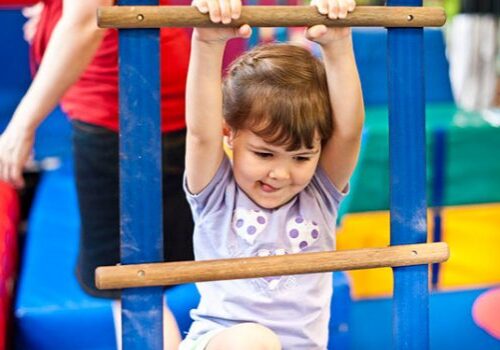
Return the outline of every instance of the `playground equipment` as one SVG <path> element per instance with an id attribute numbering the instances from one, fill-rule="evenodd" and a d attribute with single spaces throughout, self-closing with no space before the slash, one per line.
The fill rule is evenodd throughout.
<path id="1" fill-rule="evenodd" d="M 150 12 L 157 13 L 162 7 L 112 7 L 100 9 L 98 22 L 105 27 L 130 28 L 143 28 L 120 30 L 120 105 L 121 141 L 120 146 L 122 261 L 123 265 L 162 261 L 161 201 L 161 180 L 160 162 L 158 50 L 159 46 L 157 26 L 165 23 L 150 23 Z M 314 13 L 313 9 L 293 7 L 293 12 L 301 13 L 300 21 L 290 22 L 275 9 L 267 8 L 268 20 L 259 22 L 243 8 L 243 18 L 249 25 L 284 26 L 324 23 L 328 25 L 373 25 L 389 27 L 388 46 L 390 144 L 391 165 L 391 246 L 426 242 L 425 150 L 425 122 L 423 84 L 423 26 L 438 26 L 444 24 L 445 18 L 442 10 L 409 7 L 400 9 L 401 15 L 396 16 L 393 8 L 358 8 L 345 20 L 331 21 Z M 394 347 L 400 349 L 425 349 L 429 348 L 428 309 L 428 263 L 447 260 L 446 248 L 438 258 L 422 253 L 422 260 L 412 262 L 415 266 L 394 267 L 395 284 L 393 309 Z M 125 349 L 162 349 L 162 293 L 159 287 L 124 289 L 122 293 L 122 309 L 123 345 Z M 174 9 L 175 26 L 216 26 L 188 7 Z M 422 6 L 422 0 L 389 0 L 388 5 L 405 5 Z M 124 0 L 120 5 L 154 5 L 154 0 L 132 1 Z M 268 258 L 260 258 L 264 267 L 274 262 Z M 132 12 L 131 16 L 120 17 L 120 11 Z M 148 276 L 142 268 L 138 274 Z M 276 274 L 285 272 L 280 270 L 271 272 Z M 307 11 L 313 16 L 308 18 Z"/>
<path id="2" fill-rule="evenodd" d="M 170 27 L 221 27 L 225 26 L 238 27 L 244 24 L 248 24 L 253 27 L 282 27 L 311 26 L 321 24 L 333 27 L 352 26 L 375 27 L 409 27 L 442 26 L 446 20 L 444 11 L 439 8 L 405 7 L 389 7 L 363 6 L 359 7 L 346 18 L 333 20 L 324 15 L 319 14 L 315 8 L 310 6 L 249 6 L 245 8 L 239 19 L 233 21 L 229 24 L 215 24 L 209 20 L 208 16 L 201 14 L 195 7 L 177 6 L 124 6 L 120 7 L 102 7 L 98 12 L 98 23 L 101 28 L 147 28 Z"/>
<path id="3" fill-rule="evenodd" d="M 264 277 L 279 275 L 286 275 L 387 267 L 397 267 L 431 263 L 444 261 L 449 257 L 448 247 L 445 242 L 426 244 L 411 244 L 381 248 L 372 248 L 313 253 L 292 254 L 280 256 L 273 256 L 263 259 L 259 257 L 225 259 L 206 261 L 160 263 L 148 264 L 136 264 L 125 266 L 116 266 L 100 267 L 96 269 L 96 284 L 98 288 L 103 289 L 172 285 L 196 282 Z"/>

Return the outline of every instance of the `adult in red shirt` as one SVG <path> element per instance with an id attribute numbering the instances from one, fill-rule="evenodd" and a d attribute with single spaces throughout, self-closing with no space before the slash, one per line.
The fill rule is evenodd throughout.
<path id="1" fill-rule="evenodd" d="M 0 178 L 18 187 L 24 186 L 22 171 L 32 149 L 36 129 L 59 102 L 71 120 L 73 128 L 72 144 L 75 162 L 75 172 L 81 220 L 81 233 L 77 272 L 78 280 L 86 292 L 95 296 L 115 298 L 119 296 L 118 291 L 99 291 L 94 286 L 94 269 L 101 265 L 113 265 L 119 262 L 119 213 L 118 122 L 118 35 L 116 30 L 97 28 L 95 15 L 97 7 L 113 5 L 113 0 L 45 0 L 37 30 L 32 43 L 33 64 L 36 72 L 32 83 L 16 110 L 6 130 L 0 137 Z M 184 96 L 189 54 L 189 39 L 183 29 L 161 29 L 161 48 L 163 160 L 164 224 L 168 231 L 164 236 L 166 260 L 192 260 L 192 217 L 182 189 L 182 176 L 184 168 L 185 125 L 184 116 Z"/>

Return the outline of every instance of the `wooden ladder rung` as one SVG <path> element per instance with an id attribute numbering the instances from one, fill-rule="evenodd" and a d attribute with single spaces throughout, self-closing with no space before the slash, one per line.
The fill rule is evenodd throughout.
<path id="1" fill-rule="evenodd" d="M 442 242 L 434 243 L 401 245 L 379 248 L 369 248 L 326 252 L 291 254 L 279 256 L 240 258 L 214 260 L 137 264 L 97 267 L 95 277 L 97 289 L 107 289 L 171 285 L 196 282 L 237 279 L 284 275 L 300 274 L 385 267 L 393 267 L 428 264 L 446 261 L 449 256 L 448 244 Z"/>
<path id="2" fill-rule="evenodd" d="M 244 24 L 248 24 L 253 27 L 291 27 L 310 26 L 321 24 L 328 26 L 396 27 L 440 27 L 446 22 L 446 15 L 444 9 L 437 7 L 411 7 L 381 6 L 359 6 L 344 19 L 330 19 L 325 15 L 319 14 L 316 8 L 309 6 L 243 6 L 240 18 L 226 25 L 213 23 L 209 19 L 208 14 L 202 14 L 195 8 L 191 6 L 111 6 L 98 8 L 98 25 L 103 28 L 148 28 L 171 27 L 220 27 L 225 26 L 238 27 Z"/>

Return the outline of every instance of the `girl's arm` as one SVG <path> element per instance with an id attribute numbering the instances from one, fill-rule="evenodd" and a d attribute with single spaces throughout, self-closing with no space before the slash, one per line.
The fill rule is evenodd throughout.
<path id="1" fill-rule="evenodd" d="M 320 163 L 328 175 L 333 184 L 341 191 L 345 188 L 356 165 L 359 154 L 364 117 L 364 109 L 362 91 L 353 51 L 351 32 L 350 28 L 327 28 L 323 26 L 315 26 L 308 30 L 307 36 L 320 44 L 326 70 L 330 101 L 332 106 L 333 132 L 331 137 L 324 147 L 321 154 Z M 348 11 L 354 10 L 355 4 L 354 0 L 335 0 L 336 5 L 322 0 L 317 0 L 316 5 L 320 13 L 328 14 L 330 18 L 344 18 Z"/>
<path id="2" fill-rule="evenodd" d="M 55 27 L 36 75 L 28 90 L 15 111 L 9 124 L 4 133 L 0 137 L 0 179 L 10 183 L 17 187 L 23 187 L 22 169 L 33 147 L 35 131 L 38 126 L 53 109 L 70 86 L 75 83 L 90 62 L 101 42 L 105 30 L 98 28 L 96 24 L 96 10 L 98 6 L 112 5 L 114 0 L 64 0 L 62 16 Z"/>
<path id="3" fill-rule="evenodd" d="M 186 150 L 186 173 L 188 189 L 192 193 L 198 193 L 208 184 L 215 174 L 223 158 L 222 135 L 222 103 L 221 76 L 222 60 L 225 43 L 207 43 L 198 39 L 197 31 L 193 30 L 191 53 L 186 86 L 186 121 L 187 127 Z"/>
<path id="4" fill-rule="evenodd" d="M 191 52 L 186 89 L 186 118 L 187 128 L 186 151 L 186 170 L 187 184 L 190 192 L 196 194 L 206 187 L 215 174 L 222 160 L 224 152 L 222 142 L 223 119 L 222 108 L 222 87 L 221 74 L 223 54 L 227 40 L 233 37 L 246 37 L 250 36 L 250 29 L 247 25 L 237 29 L 203 29 L 197 28 L 193 31 Z M 229 8 L 227 1 L 221 0 L 220 3 L 211 0 L 209 4 L 204 0 L 193 3 L 201 12 L 205 13 L 209 12 L 211 20 L 215 23 L 219 22 L 228 23 L 233 19 L 238 18 L 241 10 L 241 2 L 234 0 Z"/>

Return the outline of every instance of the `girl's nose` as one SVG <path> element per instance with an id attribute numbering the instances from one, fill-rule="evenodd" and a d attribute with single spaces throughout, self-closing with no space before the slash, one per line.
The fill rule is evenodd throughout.
<path id="1" fill-rule="evenodd" d="M 288 169 L 285 168 L 287 167 L 275 167 L 270 171 L 269 176 L 271 178 L 277 180 L 287 180 L 291 177 L 290 176 Z"/>

